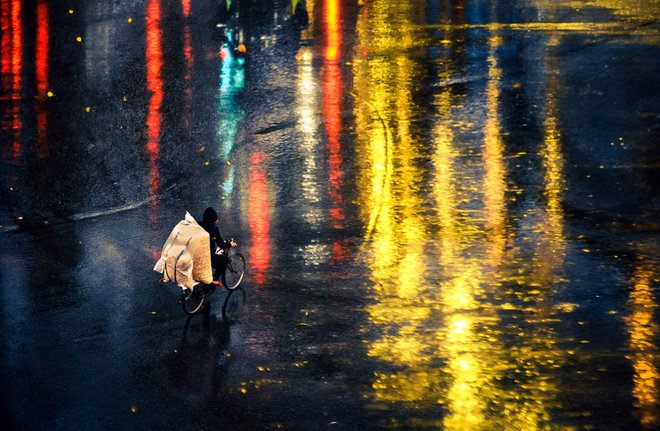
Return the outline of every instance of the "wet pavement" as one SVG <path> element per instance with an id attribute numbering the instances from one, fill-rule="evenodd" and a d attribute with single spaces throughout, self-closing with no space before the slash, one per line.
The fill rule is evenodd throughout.
<path id="1" fill-rule="evenodd" d="M 67 2 L 0 0 L 2 157 L 0 175 L 0 422 L 15 430 L 90 429 L 495 430 L 652 430 L 660 428 L 659 282 L 660 150 L 656 144 L 660 122 L 660 5 L 653 0 L 515 1 L 276 0 Z M 202 313 L 188 318 L 177 303 L 181 289 L 152 270 L 171 229 L 189 212 L 198 219 L 208 205 L 219 211 L 221 233 L 237 240 L 250 272 L 238 291 L 217 290 Z"/>

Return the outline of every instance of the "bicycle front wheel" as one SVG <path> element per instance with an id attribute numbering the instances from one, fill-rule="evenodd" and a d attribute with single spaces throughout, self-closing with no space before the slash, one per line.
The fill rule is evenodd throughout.
<path id="1" fill-rule="evenodd" d="M 237 288 L 243 280 L 246 268 L 246 262 L 242 254 L 236 253 L 230 258 L 222 277 L 223 285 L 229 290 L 233 290 Z"/>
<path id="2" fill-rule="evenodd" d="M 191 292 L 189 289 L 185 289 L 180 302 L 182 303 L 183 310 L 186 314 L 191 315 L 199 311 L 204 303 L 205 301 L 205 295 L 201 291 L 196 289 Z"/>

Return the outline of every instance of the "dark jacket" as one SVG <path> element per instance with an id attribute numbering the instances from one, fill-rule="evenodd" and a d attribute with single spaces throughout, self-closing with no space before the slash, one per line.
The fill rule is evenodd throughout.
<path id="1" fill-rule="evenodd" d="M 218 227 L 214 224 L 218 219 L 217 214 L 213 208 L 210 207 L 205 210 L 200 226 L 204 228 L 208 232 L 210 236 L 210 244 L 211 256 L 214 256 L 215 254 L 216 245 L 221 248 L 231 248 L 230 242 L 224 241 L 220 234 Z"/>

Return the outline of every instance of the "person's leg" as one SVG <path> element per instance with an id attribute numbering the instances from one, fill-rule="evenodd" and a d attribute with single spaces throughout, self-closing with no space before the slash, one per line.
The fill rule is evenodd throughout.
<path id="1" fill-rule="evenodd" d="M 227 257 L 223 255 L 212 255 L 212 266 L 215 270 L 213 280 L 220 280 L 222 275 L 224 272 L 227 265 L 228 261 Z"/>

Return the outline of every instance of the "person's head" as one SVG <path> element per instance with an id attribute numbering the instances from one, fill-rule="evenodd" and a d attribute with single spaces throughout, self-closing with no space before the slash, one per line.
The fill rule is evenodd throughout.
<path id="1" fill-rule="evenodd" d="M 216 212 L 212 207 L 208 207 L 204 212 L 202 220 L 205 224 L 206 223 L 214 224 L 218 222 L 218 216 Z"/>

